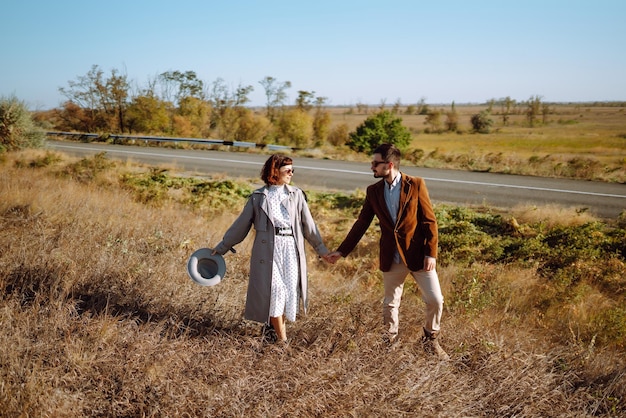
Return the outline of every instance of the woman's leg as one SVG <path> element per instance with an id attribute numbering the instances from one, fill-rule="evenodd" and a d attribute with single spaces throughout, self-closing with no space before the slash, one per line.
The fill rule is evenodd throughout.
<path id="1" fill-rule="evenodd" d="M 277 335 L 278 341 L 286 341 L 287 339 L 286 332 L 286 328 L 285 324 L 284 315 L 280 315 L 282 316 L 274 317 L 270 317 L 270 323 L 273 327 Z"/>

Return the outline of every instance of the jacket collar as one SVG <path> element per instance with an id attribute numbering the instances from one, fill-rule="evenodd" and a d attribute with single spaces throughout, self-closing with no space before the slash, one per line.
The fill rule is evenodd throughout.
<path id="1" fill-rule="evenodd" d="M 272 216 L 269 208 L 269 204 L 267 199 L 269 191 L 269 186 L 265 185 L 264 186 L 252 192 L 257 193 L 262 195 L 263 197 L 261 200 L 260 208 L 262 209 L 271 221 L 273 222 Z M 294 219 L 295 209 L 293 203 L 293 197 L 296 190 L 294 186 L 287 184 L 286 188 L 289 194 L 289 198 L 287 200 L 287 209 L 289 212 L 291 218 Z"/>
<path id="2" fill-rule="evenodd" d="M 267 195 L 269 190 L 269 186 L 265 185 L 264 186 L 260 188 L 253 191 L 253 193 L 260 193 L 265 195 L 266 197 Z M 290 195 L 294 193 L 295 193 L 295 187 L 288 184 L 285 186 Z"/>
<path id="3" fill-rule="evenodd" d="M 408 196 L 410 196 L 412 185 L 410 180 L 406 174 L 400 172 L 401 177 L 399 186 L 401 187 L 400 191 L 399 210 L 397 219 L 400 220 L 403 212 L 408 202 Z M 377 183 L 377 191 L 376 195 L 379 200 L 380 207 L 386 208 L 385 193 L 386 181 L 383 179 Z M 384 211 L 387 215 L 390 222 L 392 221 L 390 216 L 387 211 Z"/>

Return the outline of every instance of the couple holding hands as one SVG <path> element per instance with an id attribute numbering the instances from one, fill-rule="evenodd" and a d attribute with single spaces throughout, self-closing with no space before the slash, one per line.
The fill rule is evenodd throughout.
<path id="1" fill-rule="evenodd" d="M 381 180 L 369 186 L 359 215 L 345 239 L 333 253 L 326 248 L 311 214 L 302 189 L 289 185 L 294 174 L 293 160 L 285 155 L 273 154 L 264 164 L 260 175 L 266 185 L 254 191 L 238 217 L 226 232 L 221 242 L 214 248 L 213 253 L 223 255 L 235 245 L 244 240 L 253 225 L 256 231 L 250 262 L 250 271 L 244 315 L 246 319 L 264 323 L 263 332 L 272 336 L 278 343 L 287 344 L 286 321 L 295 321 L 301 298 L 304 312 L 307 308 L 307 269 L 304 244 L 305 239 L 317 253 L 329 263 L 334 263 L 341 257 L 346 257 L 356 246 L 376 215 L 381 231 L 379 261 L 384 283 L 383 318 L 383 337 L 390 345 L 398 340 L 398 316 L 405 278 L 411 273 L 418 286 L 426 306 L 423 341 L 425 350 L 443 359 L 449 358 L 437 341 L 443 307 L 443 298 L 436 270 L 438 238 L 437 223 L 424 180 L 400 172 L 401 151 L 392 144 L 383 144 L 374 149 L 371 165 L 374 177 Z"/>

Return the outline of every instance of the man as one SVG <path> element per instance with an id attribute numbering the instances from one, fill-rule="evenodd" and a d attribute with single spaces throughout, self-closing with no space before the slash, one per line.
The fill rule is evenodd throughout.
<path id="1" fill-rule="evenodd" d="M 382 144 L 374 150 L 371 165 L 374 177 L 383 179 L 368 187 L 364 204 L 358 217 L 348 234 L 337 250 L 324 257 L 333 264 L 339 257 L 346 257 L 356 246 L 370 225 L 375 215 L 379 219 L 381 233 L 379 261 L 384 283 L 383 319 L 385 330 L 385 338 L 390 344 L 397 340 L 399 323 L 398 318 L 405 277 L 410 273 L 416 281 L 426 305 L 423 342 L 426 351 L 435 354 L 441 359 L 450 358 L 437 341 L 443 307 L 443 298 L 436 269 L 438 238 L 437 223 L 425 183 L 423 179 L 409 176 L 400 172 L 401 151 L 392 144 Z"/>

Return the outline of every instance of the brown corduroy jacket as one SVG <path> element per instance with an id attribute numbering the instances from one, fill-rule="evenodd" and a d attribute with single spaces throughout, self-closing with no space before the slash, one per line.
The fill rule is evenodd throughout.
<path id="1" fill-rule="evenodd" d="M 422 178 L 409 176 L 401 172 L 401 185 L 399 210 L 395 226 L 386 205 L 384 195 L 385 179 L 368 186 L 364 204 L 358 217 L 348 234 L 338 249 L 345 258 L 356 246 L 370 225 L 375 215 L 379 219 L 381 233 L 379 261 L 381 271 L 389 271 L 397 248 L 401 259 L 411 271 L 417 271 L 424 268 L 424 256 L 437 257 L 438 239 L 438 232 L 437 223 L 425 182 Z"/>

